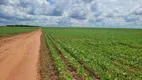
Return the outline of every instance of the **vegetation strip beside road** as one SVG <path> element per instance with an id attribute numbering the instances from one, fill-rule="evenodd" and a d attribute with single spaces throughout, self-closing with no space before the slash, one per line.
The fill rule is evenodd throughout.
<path id="1" fill-rule="evenodd" d="M 6 36 L 10 37 L 8 36 L 12 37 L 10 36 L 17 36 L 15 34 L 28 33 L 32 31 L 34 31 L 40 28 L 36 27 L 0 27 L 0 37 L 8 37 Z"/>
<path id="2" fill-rule="evenodd" d="M 55 80 L 59 80 L 59 74 L 58 70 L 57 70 L 55 65 L 53 61 L 53 58 L 51 57 L 50 50 L 47 44 L 46 43 L 44 33 L 42 33 L 41 38 L 41 47 L 40 54 L 41 52 L 40 59 L 40 77 L 41 75 L 40 80 L 48 80 L 46 79 Z"/>

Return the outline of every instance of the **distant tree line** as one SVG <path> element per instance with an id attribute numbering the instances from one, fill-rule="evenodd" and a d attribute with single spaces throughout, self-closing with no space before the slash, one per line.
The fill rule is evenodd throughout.
<path id="1" fill-rule="evenodd" d="M 41 27 L 39 26 L 27 25 L 6 25 L 6 27 Z"/>

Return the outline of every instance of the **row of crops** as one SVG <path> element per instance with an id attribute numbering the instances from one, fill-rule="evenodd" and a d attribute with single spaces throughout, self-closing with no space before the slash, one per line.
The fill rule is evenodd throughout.
<path id="1" fill-rule="evenodd" d="M 101 29 L 93 28 L 95 29 L 87 28 L 43 28 L 43 30 L 45 34 L 47 44 L 50 50 L 51 55 L 58 70 L 60 75 L 60 78 L 64 80 L 70 80 L 74 79 L 81 80 L 96 80 L 94 79 L 103 80 L 141 80 L 142 78 L 142 30 L 134 29 Z"/>

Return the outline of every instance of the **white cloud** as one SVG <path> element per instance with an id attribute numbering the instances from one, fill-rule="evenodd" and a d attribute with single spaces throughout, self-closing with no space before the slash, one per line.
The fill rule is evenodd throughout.
<path id="1" fill-rule="evenodd" d="M 92 11 L 93 12 L 98 12 L 98 4 L 96 0 L 92 2 L 90 6 L 90 8 Z"/>
<path id="2" fill-rule="evenodd" d="M 86 8 L 83 8 L 87 6 L 80 4 L 76 4 L 78 5 L 74 5 L 70 10 L 69 13 L 69 17 L 72 18 L 80 20 L 84 20 L 87 19 L 88 11 L 90 11 Z"/>
<path id="3" fill-rule="evenodd" d="M 8 0 L 0 0 L 0 5 L 6 5 L 8 2 Z"/>
<path id="4" fill-rule="evenodd" d="M 133 14 L 138 15 L 142 15 L 142 6 L 140 6 L 136 8 L 133 12 Z"/>
<path id="5" fill-rule="evenodd" d="M 89 25 L 94 26 L 97 24 L 101 25 L 112 24 L 122 24 L 120 25 L 126 24 L 124 25 L 131 24 L 138 24 L 136 25 L 142 24 L 142 4 L 142 0 L 97 0 L 0 0 L 0 24 L 23 24 L 42 25 L 56 25 L 62 26 L 60 25 L 67 26 L 71 26 L 69 25 L 76 26 L 74 25 L 81 26 Z"/>

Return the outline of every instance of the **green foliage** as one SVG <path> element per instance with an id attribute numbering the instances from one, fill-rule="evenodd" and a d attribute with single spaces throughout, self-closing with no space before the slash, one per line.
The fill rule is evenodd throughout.
<path id="1" fill-rule="evenodd" d="M 57 47 L 68 60 L 71 64 L 77 71 L 78 74 L 82 77 L 84 78 L 82 79 L 88 80 L 92 80 L 92 79 L 89 75 L 88 73 L 87 75 L 87 73 L 81 64 L 67 52 L 65 51 L 61 45 L 52 39 L 52 40 Z M 51 38 L 51 37 L 50 36 L 50 38 Z"/>
<path id="2" fill-rule="evenodd" d="M 43 31 L 52 36 L 56 42 L 55 42 L 64 54 L 69 60 L 72 59 L 65 51 L 64 52 L 61 46 L 59 45 L 61 45 L 66 49 L 73 55 L 77 57 L 78 59 L 83 61 L 85 65 L 86 65 L 94 71 L 92 72 L 94 72 L 103 79 L 108 80 L 140 80 L 142 77 L 142 30 L 140 29 L 108 29 L 90 28 L 43 28 Z M 76 62 L 71 61 L 73 66 L 75 66 L 74 63 Z"/>
<path id="3" fill-rule="evenodd" d="M 15 34 L 23 32 L 28 32 L 38 29 L 37 27 L 0 27 L 0 37 L 7 36 L 8 35 Z"/>
<path id="4" fill-rule="evenodd" d="M 66 65 L 64 63 L 62 59 L 60 58 L 55 49 L 53 46 L 52 42 L 51 41 L 47 36 L 45 33 L 47 45 L 49 46 L 51 56 L 53 57 L 54 61 L 55 64 L 59 72 L 60 78 L 63 80 L 74 80 L 74 79 L 72 75 L 68 70 Z"/>

